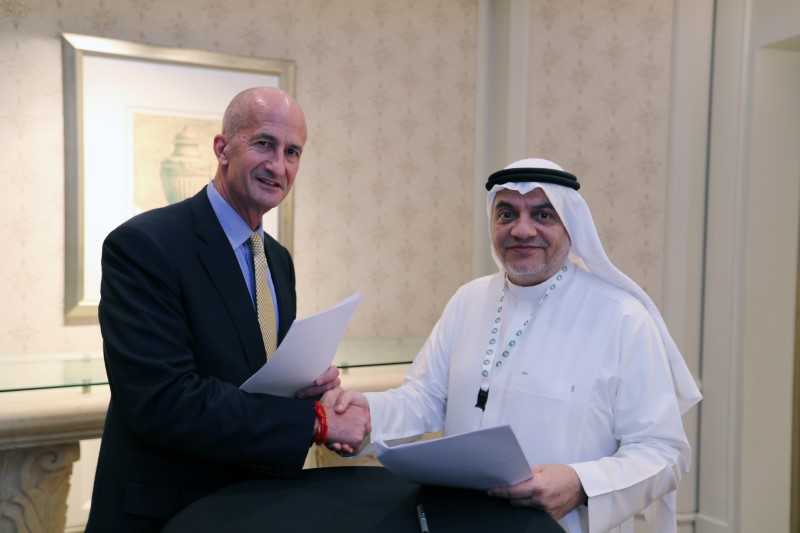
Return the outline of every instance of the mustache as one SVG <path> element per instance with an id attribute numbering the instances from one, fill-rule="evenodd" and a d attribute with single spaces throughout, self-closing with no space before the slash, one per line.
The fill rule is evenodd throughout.
<path id="1" fill-rule="evenodd" d="M 504 242 L 504 247 L 521 246 L 532 246 L 536 247 L 545 248 L 549 247 L 548 243 L 540 237 L 534 237 L 525 239 L 521 239 L 516 237 L 508 237 Z"/>

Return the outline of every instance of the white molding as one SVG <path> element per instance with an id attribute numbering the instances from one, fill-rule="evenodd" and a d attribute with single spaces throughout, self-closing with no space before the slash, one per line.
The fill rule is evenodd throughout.
<path id="1" fill-rule="evenodd" d="M 714 0 L 675 0 L 673 22 L 669 146 L 668 156 L 664 264 L 664 318 L 691 371 L 699 383 L 702 312 L 703 258 L 705 230 L 707 167 L 714 8 Z M 698 415 L 700 408 L 695 408 L 683 419 L 695 463 L 682 481 L 678 493 L 678 509 L 685 512 L 697 510 Z M 694 513 L 684 515 L 693 523 Z"/>
<path id="2" fill-rule="evenodd" d="M 698 513 L 695 518 L 695 533 L 729 533 L 732 529 L 730 523 L 719 520 L 719 519 Z"/>
<path id="3" fill-rule="evenodd" d="M 664 317 L 675 340 L 697 378 L 699 361 L 701 301 L 707 170 L 714 0 L 676 0 L 673 37 L 673 53 L 670 120 L 665 236 Z"/>
<path id="4" fill-rule="evenodd" d="M 739 396 L 747 400 L 742 403 L 740 503 L 742 508 L 740 529 L 746 531 L 762 528 L 773 531 L 788 530 L 790 519 L 792 413 L 796 299 L 798 227 L 800 223 L 800 159 L 797 149 L 800 145 L 800 49 L 774 49 L 767 37 L 775 37 L 774 30 L 789 18 L 795 20 L 794 35 L 800 35 L 797 2 L 791 1 L 794 14 L 786 9 L 771 13 L 761 5 L 754 5 L 752 43 L 748 50 L 746 145 L 744 173 L 744 234 L 742 296 L 744 303 L 742 321 L 742 389 Z M 770 453 L 761 458 L 764 442 L 769 442 Z"/>
<path id="5" fill-rule="evenodd" d="M 493 17 L 494 8 L 492 0 L 478 0 L 477 43 L 475 133 L 473 195 L 472 222 L 472 277 L 478 277 L 491 273 L 493 266 L 491 255 L 485 210 L 486 193 L 484 187 L 485 180 L 492 167 L 491 140 L 493 134 L 491 115 L 493 111 L 492 104 L 494 97 L 492 80 L 494 77 L 492 72 L 493 52 L 492 40 L 493 36 Z"/>
<path id="6" fill-rule="evenodd" d="M 800 214 L 799 162 L 796 149 L 800 141 L 800 96 L 796 51 L 763 48 L 787 39 L 791 45 L 800 33 L 800 8 L 795 0 L 728 0 L 717 3 L 709 164 L 708 225 L 706 248 L 703 348 L 703 382 L 705 398 L 701 406 L 701 433 L 698 531 L 783 531 L 789 529 L 790 499 L 792 381 L 798 226 Z"/>
<path id="7" fill-rule="evenodd" d="M 743 162 L 746 109 L 746 87 L 749 0 L 730 0 L 716 5 L 713 81 L 709 158 L 709 177 L 703 325 L 703 382 L 705 398 L 701 405 L 701 416 L 699 466 L 699 513 L 717 524 L 728 524 L 728 531 L 736 531 L 738 522 L 737 512 L 740 507 L 741 401 L 742 377 L 742 309 L 743 199 Z"/>
<path id="8" fill-rule="evenodd" d="M 528 73 L 529 28 L 530 24 L 529 0 L 479 0 L 478 5 L 476 109 L 473 202 L 473 277 L 497 272 L 491 256 L 485 206 L 486 196 L 484 184 L 488 175 L 512 161 L 526 157 L 527 143 Z"/>

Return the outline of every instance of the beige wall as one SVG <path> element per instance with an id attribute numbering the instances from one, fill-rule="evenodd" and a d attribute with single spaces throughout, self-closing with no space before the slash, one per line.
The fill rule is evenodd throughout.
<path id="1" fill-rule="evenodd" d="M 422 2 L 300 0 L 289 2 L 233 1 L 220 8 L 210 1 L 197 10 L 188 2 L 80 0 L 68 3 L 0 1 L 0 76 L 0 117 L 10 131 L 2 147 L 7 181 L 15 192 L 3 200 L 0 241 L 8 259 L 0 263 L 1 294 L 6 304 L 0 311 L 0 355 L 32 354 L 100 350 L 97 326 L 63 326 L 64 206 L 60 32 L 81 33 L 147 43 L 296 60 L 297 94 L 308 115 L 310 139 L 296 187 L 295 248 L 301 316 L 323 309 L 356 289 L 366 296 L 348 332 L 350 338 L 425 336 L 454 289 L 471 277 L 471 220 L 475 113 L 477 1 L 461 0 Z M 672 10 L 670 2 L 638 2 L 621 10 L 605 2 L 530 1 L 529 76 L 526 151 L 554 159 L 578 175 L 610 257 L 660 301 L 662 289 Z M 414 313 L 404 312 L 413 303 Z"/>
<path id="2" fill-rule="evenodd" d="M 662 0 L 646 0 L 634 2 L 609 2 L 573 0 L 531 0 L 529 13 L 530 19 L 527 142 L 528 152 L 554 160 L 578 176 L 582 194 L 590 207 L 606 252 L 614 263 L 642 286 L 658 305 L 662 302 L 669 118 L 670 70 L 673 18 L 673 4 Z"/>
<path id="3" fill-rule="evenodd" d="M 295 255 L 298 278 L 299 314 L 304 316 L 329 306 L 356 289 L 364 292 L 364 301 L 350 326 L 350 338 L 425 336 L 454 289 L 471 277 L 471 192 L 475 101 L 476 1 L 452 0 L 394 2 L 359 0 L 210 1 L 108 0 L 0 0 L 0 121 L 5 135 L 1 148 L 7 191 L 0 203 L 0 245 L 5 253 L 0 265 L 0 356 L 101 350 L 98 326 L 64 326 L 64 177 L 61 31 L 161 45 L 294 60 L 297 65 L 297 96 L 307 112 L 310 140 L 296 185 Z"/>

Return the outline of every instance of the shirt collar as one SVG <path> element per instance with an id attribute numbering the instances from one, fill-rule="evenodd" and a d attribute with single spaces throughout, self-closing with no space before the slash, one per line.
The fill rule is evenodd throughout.
<path id="1" fill-rule="evenodd" d="M 219 193 L 215 188 L 212 179 L 207 188 L 207 194 L 212 207 L 233 249 L 235 249 L 247 242 L 253 231 L 240 215 L 235 211 Z M 255 229 L 263 236 L 262 224 Z"/>

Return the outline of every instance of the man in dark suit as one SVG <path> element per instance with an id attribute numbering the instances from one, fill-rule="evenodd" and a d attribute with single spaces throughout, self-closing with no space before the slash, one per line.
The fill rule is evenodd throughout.
<path id="1" fill-rule="evenodd" d="M 260 228 L 263 214 L 279 205 L 293 185 L 306 137 L 306 125 L 302 109 L 287 93 L 273 88 L 255 88 L 243 92 L 233 98 L 224 115 L 222 133 L 213 138 L 218 167 L 213 181 L 193 197 L 179 203 L 137 215 L 110 233 L 103 245 L 101 298 L 99 313 L 107 372 L 112 394 L 103 435 L 87 532 L 157 531 L 181 508 L 210 491 L 252 477 L 284 477 L 298 474 L 312 442 L 344 443 L 349 450 L 359 445 L 369 430 L 369 413 L 349 410 L 342 416 L 312 399 L 339 384 L 338 370 L 333 366 L 294 399 L 242 392 L 238 387 L 265 363 L 270 347 L 260 328 L 256 294 L 259 281 L 252 262 L 257 248 L 248 244 L 252 234 L 263 239 L 269 269 L 267 277 L 277 324 L 270 324 L 280 343 L 296 316 L 295 272 L 289 252 Z"/>

